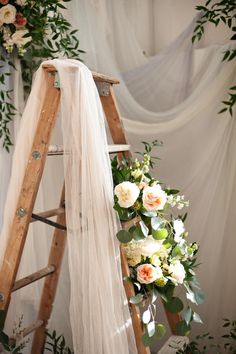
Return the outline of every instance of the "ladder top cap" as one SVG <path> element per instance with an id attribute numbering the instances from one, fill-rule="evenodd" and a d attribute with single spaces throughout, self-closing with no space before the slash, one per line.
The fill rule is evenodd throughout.
<path id="1" fill-rule="evenodd" d="M 120 83 L 119 80 L 116 79 L 106 75 L 91 71 L 95 82 L 104 82 L 112 84 L 118 84 Z M 43 64 L 43 69 L 44 69 L 48 72 L 57 72 L 56 68 L 52 65 L 47 64 Z"/>

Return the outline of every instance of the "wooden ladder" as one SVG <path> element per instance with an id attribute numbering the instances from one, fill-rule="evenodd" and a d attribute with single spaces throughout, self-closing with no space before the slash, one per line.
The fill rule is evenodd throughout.
<path id="1" fill-rule="evenodd" d="M 11 293 L 45 277 L 37 321 L 23 331 L 22 336 L 26 336 L 35 330 L 31 351 L 32 354 L 42 354 L 45 342 L 45 330 L 52 311 L 66 242 L 65 190 L 63 185 L 59 207 L 36 215 L 33 210 L 47 155 L 63 155 L 63 148 L 59 146 L 53 146 L 49 145 L 58 110 L 60 99 L 60 89 L 55 83 L 56 69 L 50 65 L 43 66 L 46 73 L 47 87 L 45 93 L 45 97 L 25 172 L 20 194 L 11 227 L 9 239 L 0 273 L 0 311 L 3 311 L 6 318 L 11 297 Z M 36 221 L 44 222 L 55 228 L 49 256 L 48 265 L 44 268 L 22 279 L 16 280 L 17 274 L 23 251 L 30 223 Z M 119 84 L 118 80 L 93 72 L 93 77 L 97 87 L 114 144 L 108 147 L 109 153 L 117 153 L 121 152 L 130 155 L 130 147 L 125 136 L 113 89 L 113 84 Z M 130 304 L 133 325 L 138 354 L 147 354 L 151 352 L 142 343 L 143 330 L 141 324 L 139 312 L 135 305 Z M 123 276 L 129 276 L 129 269 L 124 255 L 121 249 L 121 259 Z M 168 320 L 173 333 L 175 333 L 175 325 L 178 321 L 178 316 L 167 313 Z M 134 290 L 130 282 L 123 282 L 128 299 L 134 295 Z M 56 223 L 49 218 L 57 216 Z"/>

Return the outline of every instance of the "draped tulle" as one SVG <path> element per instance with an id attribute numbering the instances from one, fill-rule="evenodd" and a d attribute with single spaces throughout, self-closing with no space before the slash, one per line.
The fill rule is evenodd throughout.
<path id="1" fill-rule="evenodd" d="M 64 157 L 64 170 L 66 193 L 66 211 L 68 234 L 68 257 L 70 281 L 70 321 L 72 330 L 74 351 L 79 354 L 85 354 L 136 353 L 136 349 L 127 300 L 123 288 L 118 241 L 114 239 L 119 226 L 113 207 L 113 188 L 110 164 L 107 147 L 103 112 L 99 96 L 90 71 L 80 62 L 69 60 L 55 60 L 47 62 L 55 65 L 59 74 L 61 89 L 61 115 L 63 142 L 66 153 Z M 33 88 L 24 113 L 13 159 L 13 169 L 5 208 L 3 228 L 1 236 L 0 263 L 2 261 L 5 247 L 9 236 L 9 231 L 24 174 L 24 169 L 26 165 L 44 97 L 45 87 L 45 73 L 41 67 L 37 73 Z"/>

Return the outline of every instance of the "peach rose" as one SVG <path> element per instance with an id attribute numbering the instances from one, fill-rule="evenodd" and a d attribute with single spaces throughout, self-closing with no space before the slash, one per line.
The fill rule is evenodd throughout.
<path id="1" fill-rule="evenodd" d="M 162 276 L 162 272 L 160 267 L 155 267 L 150 264 L 143 264 L 137 267 L 137 279 L 140 283 L 145 284 L 149 284 L 154 282 L 154 281 Z"/>
<path id="2" fill-rule="evenodd" d="M 0 0 L 0 4 L 4 5 L 8 4 L 9 0 Z"/>
<path id="3" fill-rule="evenodd" d="M 143 198 L 143 204 L 144 208 L 148 211 L 155 211 L 163 209 L 167 199 L 165 192 L 164 192 L 159 184 L 157 184 L 157 185 L 145 187 L 143 191 L 143 195 L 142 200 Z"/>

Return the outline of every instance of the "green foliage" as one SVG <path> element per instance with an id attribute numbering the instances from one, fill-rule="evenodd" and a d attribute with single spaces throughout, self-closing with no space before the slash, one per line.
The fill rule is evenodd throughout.
<path id="1" fill-rule="evenodd" d="M 0 351 L 1 349 L 1 345 L 4 349 L 4 353 L 19 354 L 23 354 L 22 350 L 27 346 L 28 340 L 21 339 L 19 340 L 21 337 L 22 328 L 23 316 L 21 316 L 17 324 L 16 323 L 13 329 L 13 336 L 12 338 L 10 337 L 4 332 L 3 327 L 5 317 L 5 313 L 4 311 L 0 311 Z M 19 338 L 17 340 L 13 339 L 15 338 Z"/>
<path id="2" fill-rule="evenodd" d="M 196 338 L 188 344 L 185 344 L 183 348 L 177 351 L 177 354 L 206 354 L 213 351 L 217 354 L 231 353 L 236 354 L 236 321 L 231 321 L 228 319 L 224 319 L 223 326 L 227 331 L 221 338 L 223 339 L 223 344 L 218 344 L 214 343 L 214 337 L 208 333 L 201 335 L 196 336 Z"/>
<path id="3" fill-rule="evenodd" d="M 1 45 L 0 60 L 0 69 L 7 65 L 14 66 L 12 57 L 18 55 L 21 63 L 25 94 L 27 95 L 31 87 L 33 73 L 36 71 L 43 60 L 52 59 L 62 57 L 80 59 L 80 55 L 84 52 L 79 47 L 79 41 L 77 37 L 77 30 L 72 29 L 70 24 L 61 13 L 61 9 L 66 9 L 64 4 L 72 0 L 49 0 L 39 1 L 27 0 L 26 4 L 20 8 L 20 11 L 27 20 L 26 28 L 29 32 L 24 37 L 32 37 L 31 41 L 24 45 L 24 51 L 21 53 L 14 48 L 12 53 L 7 53 L 3 46 L 3 30 L 0 31 L 0 41 Z M 16 111 L 15 107 L 11 104 L 11 91 L 7 90 L 4 86 L 7 76 L 11 76 L 10 72 L 0 74 L 0 81 L 1 85 L 0 96 L 0 139 L 2 139 L 2 145 L 8 152 L 12 144 L 9 126 L 9 122 L 13 120 Z M 10 29 L 14 28 L 12 23 Z M 14 1 L 13 5 L 17 7 Z"/>
<path id="4" fill-rule="evenodd" d="M 192 42 L 196 41 L 201 39 L 204 33 L 205 25 L 209 22 L 213 24 L 217 27 L 221 23 L 228 27 L 232 32 L 230 40 L 235 41 L 236 39 L 236 4 L 235 0 L 223 0 L 219 1 L 207 0 L 205 5 L 196 6 L 196 8 L 200 13 L 201 15 L 194 30 L 194 33 L 192 38 Z M 218 113 L 222 113 L 228 111 L 232 117 L 232 108 L 236 102 L 236 95 L 234 92 L 228 92 L 229 99 L 221 102 L 225 105 Z M 236 48 L 231 48 L 224 52 L 223 55 L 222 61 L 226 61 L 228 62 L 236 58 Z M 236 86 L 230 88 L 231 91 L 236 91 Z"/>
<path id="5" fill-rule="evenodd" d="M 46 333 L 47 336 L 46 341 L 44 352 L 45 354 L 48 352 L 55 354 L 71 354 L 75 353 L 66 345 L 66 343 L 65 339 L 63 335 L 58 335 L 56 331 L 54 330 L 51 334 L 48 330 Z"/>

